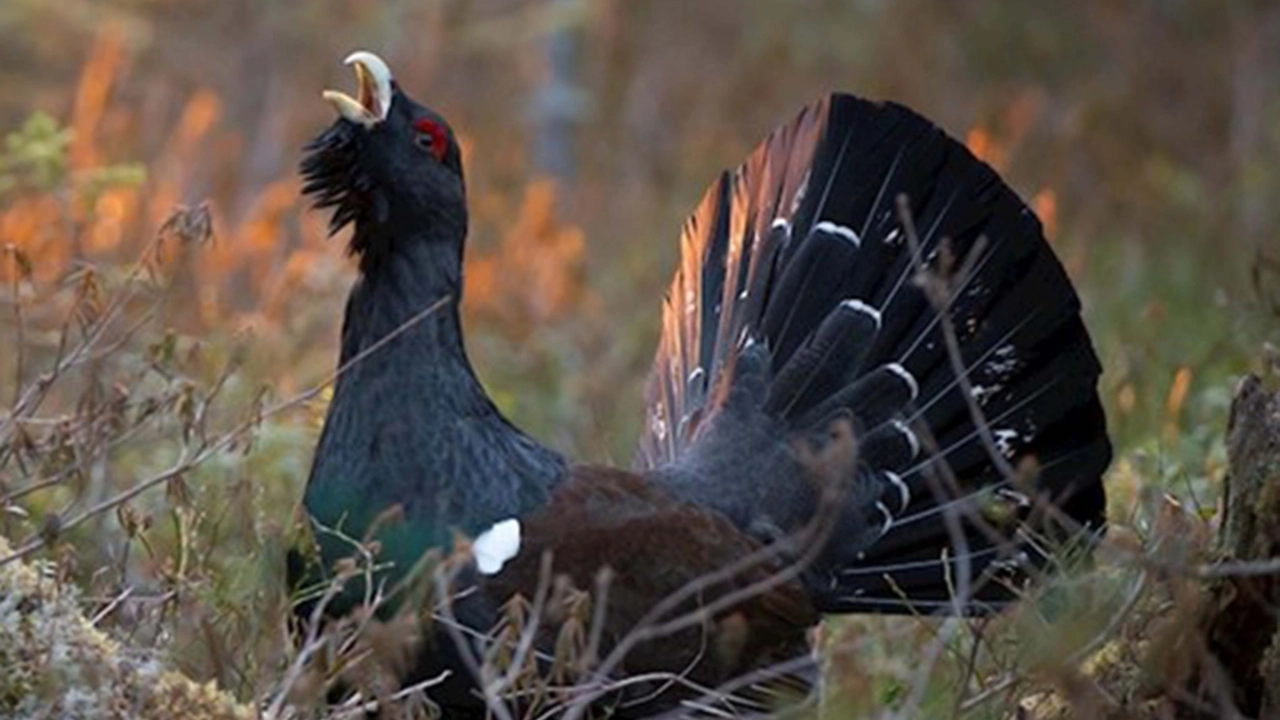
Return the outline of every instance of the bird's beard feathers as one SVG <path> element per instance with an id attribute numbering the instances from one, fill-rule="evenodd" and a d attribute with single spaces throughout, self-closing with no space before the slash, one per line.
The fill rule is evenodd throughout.
<path id="1" fill-rule="evenodd" d="M 359 134 L 362 130 L 348 121 L 338 120 L 306 145 L 300 167 L 303 182 L 302 193 L 311 198 L 316 209 L 333 209 L 329 224 L 329 235 L 336 234 L 348 225 L 354 224 L 357 230 L 352 236 L 348 249 L 352 255 L 365 255 L 374 248 L 368 247 L 371 235 L 360 228 L 385 221 L 387 204 L 366 172 L 362 160 L 362 140 Z"/>

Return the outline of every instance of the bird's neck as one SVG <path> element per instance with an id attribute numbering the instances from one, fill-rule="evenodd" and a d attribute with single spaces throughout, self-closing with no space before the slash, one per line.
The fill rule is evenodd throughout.
<path id="1" fill-rule="evenodd" d="M 496 521 L 544 503 L 548 489 L 563 475 L 565 460 L 514 428 L 496 409 L 473 372 L 465 351 L 459 314 L 461 286 L 461 239 L 403 237 L 390 239 L 388 250 L 373 269 L 365 270 L 349 296 L 343 332 L 340 373 L 317 452 L 307 493 L 307 507 L 320 524 L 346 522 L 350 532 L 362 533 L 365 524 L 392 505 L 402 505 L 407 520 L 382 534 L 383 546 L 409 564 L 425 549 L 449 545 L 454 531 L 474 534 Z"/>
<path id="2" fill-rule="evenodd" d="M 467 359 L 463 343 L 459 311 L 462 291 L 462 242 L 435 237 L 377 240 L 376 261 L 368 254 L 361 257 L 361 277 L 351 291 L 344 321 L 340 363 L 346 365 L 362 354 L 372 354 L 375 346 L 392 350 L 392 345 L 401 346 L 395 353 L 417 353 L 421 364 L 430 364 L 435 371 L 471 381 L 458 384 L 458 389 L 483 394 Z"/>

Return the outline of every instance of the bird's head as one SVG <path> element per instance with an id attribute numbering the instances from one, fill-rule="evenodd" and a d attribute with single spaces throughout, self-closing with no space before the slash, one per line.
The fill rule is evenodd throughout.
<path id="1" fill-rule="evenodd" d="M 395 82 L 386 63 L 373 53 L 362 51 L 349 55 L 344 63 L 354 67 L 358 85 L 355 98 L 341 91 L 327 90 L 322 95 L 339 113 L 336 121 L 308 144 L 300 169 L 304 180 L 303 192 L 313 198 L 317 208 L 333 208 L 330 230 L 335 233 L 350 223 L 356 225 L 350 251 L 361 256 L 362 266 L 377 262 L 377 255 L 393 250 L 396 242 L 453 241 L 460 245 L 466 224 L 465 194 L 460 150 L 450 127 L 440 115 L 409 98 Z"/>

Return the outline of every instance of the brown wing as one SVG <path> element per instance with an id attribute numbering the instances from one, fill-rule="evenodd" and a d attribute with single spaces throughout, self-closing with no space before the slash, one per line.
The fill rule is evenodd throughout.
<path id="1" fill-rule="evenodd" d="M 594 590 L 601 569 L 609 568 L 598 660 L 605 661 L 623 643 L 623 658 L 615 668 L 595 667 L 617 678 L 650 673 L 673 673 L 701 688 L 714 688 L 743 676 L 785 662 L 797 670 L 778 674 L 771 686 L 807 684 L 809 668 L 800 669 L 809 653 L 807 630 L 817 622 L 818 615 L 798 581 L 779 577 L 780 562 L 720 515 L 679 501 L 638 475 L 611 468 L 577 465 L 546 507 L 522 519 L 520 552 L 495 575 L 482 581 L 490 598 L 505 598 L 518 593 L 528 600 L 536 597 L 545 555 L 549 553 L 552 575 L 561 579 L 542 615 L 538 644 L 549 654 L 564 653 L 574 634 L 587 641 L 593 616 L 589 605 L 602 599 Z M 702 693 L 678 681 L 660 690 L 662 683 L 634 687 L 614 698 L 631 715 L 643 701 L 645 714 Z"/>

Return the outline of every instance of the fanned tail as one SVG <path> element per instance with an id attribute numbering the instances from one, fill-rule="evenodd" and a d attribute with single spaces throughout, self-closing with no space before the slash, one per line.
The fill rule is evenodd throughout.
<path id="1" fill-rule="evenodd" d="M 683 230 L 681 263 L 663 309 L 663 331 L 648 390 L 647 427 L 636 462 L 678 485 L 694 500 L 715 506 L 752 530 L 811 513 L 815 495 L 803 473 L 776 457 L 839 418 L 852 419 L 858 443 L 852 490 L 833 539 L 807 578 L 811 592 L 825 612 L 982 610 L 1008 602 L 1022 578 L 1053 556 L 1052 546 L 1070 533 L 1101 529 L 1106 505 L 1101 479 L 1111 452 L 1096 388 L 1100 367 L 1080 317 L 1079 300 L 1033 214 L 991 169 L 922 117 L 903 107 L 834 94 L 807 108 L 768 138 L 736 172 L 719 177 Z M 932 301 L 919 281 L 921 266 L 946 286 Z M 905 226 L 896 204 L 904 197 L 915 232 Z M 778 445 L 771 450 L 759 448 L 763 432 Z M 949 353 L 946 332 L 953 332 L 958 353 Z"/>

